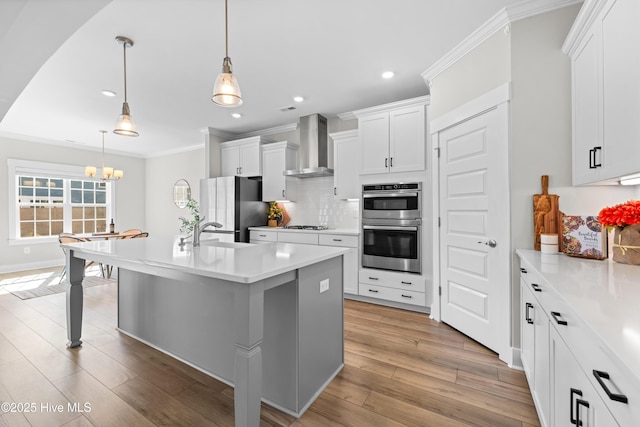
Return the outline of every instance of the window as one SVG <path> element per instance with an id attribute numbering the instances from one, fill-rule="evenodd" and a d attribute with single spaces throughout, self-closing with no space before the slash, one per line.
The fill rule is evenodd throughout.
<path id="1" fill-rule="evenodd" d="M 59 233 L 68 232 L 76 234 L 87 234 L 107 231 L 108 223 L 107 218 L 115 217 L 114 190 L 112 183 L 85 179 L 83 167 L 14 160 L 9 160 L 9 185 L 10 217 L 9 225 L 10 231 L 10 243 L 22 243 L 38 241 L 47 242 L 56 240 Z"/>

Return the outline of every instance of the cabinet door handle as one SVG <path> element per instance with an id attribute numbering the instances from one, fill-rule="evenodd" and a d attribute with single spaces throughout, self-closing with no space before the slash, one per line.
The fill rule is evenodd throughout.
<path id="1" fill-rule="evenodd" d="M 337 187 L 334 187 L 333 192 L 335 197 L 336 194 L 337 196 Z"/>
<path id="2" fill-rule="evenodd" d="M 283 189 L 282 192 L 282 197 L 285 198 L 286 196 L 285 197 L 286 192 L 287 191 Z"/>
<path id="3" fill-rule="evenodd" d="M 595 167 L 595 149 L 590 149 L 589 152 L 589 167 L 590 169 L 594 169 Z"/>
<path id="4" fill-rule="evenodd" d="M 393 167 L 393 157 L 390 157 L 390 167 Z"/>
<path id="5" fill-rule="evenodd" d="M 410 285 L 412 285 L 412 282 L 402 281 L 401 280 L 401 284 Z"/>
<path id="6" fill-rule="evenodd" d="M 526 274 L 527 272 L 527 270 L 526 269 L 521 267 L 520 270 L 522 273 Z"/>
<path id="7" fill-rule="evenodd" d="M 533 306 L 532 304 L 527 302 L 526 304 L 525 317 L 527 323 L 532 324 L 535 322 L 531 319 L 529 312 L 529 310 L 533 308 Z"/>
<path id="8" fill-rule="evenodd" d="M 601 146 L 597 146 L 593 148 L 593 162 L 594 168 L 602 167 L 602 164 L 600 163 L 596 163 L 596 156 L 597 152 L 602 150 L 602 148 Z"/>
<path id="9" fill-rule="evenodd" d="M 410 295 L 401 294 L 402 297 L 410 299 L 413 297 Z"/>
<path id="10" fill-rule="evenodd" d="M 342 242 L 342 239 L 334 239 L 336 238 L 332 239 L 332 241 L 337 242 Z"/>
<path id="11" fill-rule="evenodd" d="M 580 406 L 584 406 L 588 409 L 590 405 L 588 401 L 581 399 L 576 399 L 576 426 L 580 426 L 584 423 L 580 420 Z"/>
<path id="12" fill-rule="evenodd" d="M 389 167 L 388 166 L 388 158 L 385 158 L 385 168 Z"/>
<path id="13" fill-rule="evenodd" d="M 267 235 L 261 234 L 259 234 L 259 237 L 267 237 Z"/>
<path id="14" fill-rule="evenodd" d="M 379 278 L 375 277 L 369 277 L 370 280 L 379 280 Z"/>
<path id="15" fill-rule="evenodd" d="M 555 321 L 560 325 L 567 325 L 567 322 L 564 320 L 560 319 L 561 314 L 558 312 L 556 312 L 552 311 L 551 314 Z"/>
<path id="16" fill-rule="evenodd" d="M 604 379 L 610 380 L 610 376 L 607 372 L 595 370 L 593 370 L 593 374 L 596 379 L 607 395 L 611 400 L 617 401 L 623 403 L 628 404 L 628 399 L 626 395 L 612 393 L 605 383 L 604 384 Z"/>
<path id="17" fill-rule="evenodd" d="M 582 397 L 582 391 L 577 389 L 571 388 L 570 391 L 570 420 L 571 424 L 578 425 L 577 422 L 576 418 L 578 418 L 574 416 L 574 394 L 578 396 Z M 576 402 L 579 399 L 575 398 Z M 576 409 L 578 409 L 577 406 L 577 402 L 576 405 Z"/>
<path id="18" fill-rule="evenodd" d="M 531 286 L 535 292 L 542 292 L 542 291 L 539 285 L 534 283 L 532 283 Z"/>
<path id="19" fill-rule="evenodd" d="M 378 293 L 379 291 L 374 289 L 370 289 L 367 291 L 374 293 Z"/>

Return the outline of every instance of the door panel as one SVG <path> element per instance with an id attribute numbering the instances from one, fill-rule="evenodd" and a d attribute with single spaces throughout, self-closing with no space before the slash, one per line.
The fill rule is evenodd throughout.
<path id="1" fill-rule="evenodd" d="M 509 208 L 507 131 L 508 127 L 507 105 L 502 105 L 442 130 L 436 136 L 441 155 L 439 167 L 440 217 L 442 222 L 440 230 L 441 314 L 442 320 L 491 349 L 499 352 L 500 322 L 507 322 L 509 286 Z"/>

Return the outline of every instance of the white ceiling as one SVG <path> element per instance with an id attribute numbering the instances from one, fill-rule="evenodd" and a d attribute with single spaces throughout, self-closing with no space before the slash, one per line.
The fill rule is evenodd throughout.
<path id="1" fill-rule="evenodd" d="M 107 134 L 107 150 L 146 157 L 203 144 L 203 129 L 211 128 L 236 135 L 297 122 L 297 117 L 318 112 L 329 118 L 348 111 L 427 94 L 428 90 L 420 74 L 504 7 L 514 5 L 520 0 L 328 0 L 317 2 L 297 0 L 229 0 L 229 52 L 245 103 L 239 108 L 222 108 L 210 102 L 211 90 L 224 58 L 224 0 L 1 0 L 0 5 L 0 54 L 12 64 L 11 70 L 0 64 L 0 118 L 0 132 L 41 140 L 90 148 L 100 147 L 99 129 L 112 130 L 123 103 L 122 47 L 113 40 L 118 35 L 128 36 L 136 45 L 127 51 L 128 100 L 141 136 L 133 138 Z M 386 81 L 380 77 L 384 70 L 394 70 L 395 78 Z M 118 93 L 110 99 L 100 93 L 105 88 Z M 306 98 L 298 105 L 291 98 L 297 94 Z M 280 108 L 293 105 L 298 109 L 281 113 Z M 242 119 L 231 118 L 232 111 L 242 113 Z"/>

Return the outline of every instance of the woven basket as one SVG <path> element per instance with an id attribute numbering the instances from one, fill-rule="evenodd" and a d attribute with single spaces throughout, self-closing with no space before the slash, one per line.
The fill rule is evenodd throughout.
<path id="1" fill-rule="evenodd" d="M 640 265 L 640 224 L 636 224 L 626 226 L 623 228 L 615 228 L 613 247 L 613 261 L 626 264 Z"/>

